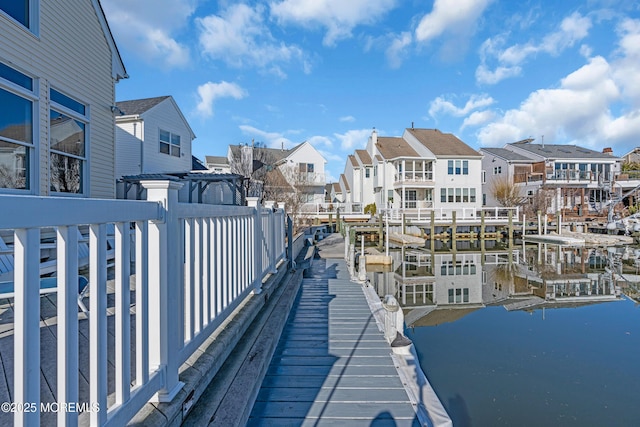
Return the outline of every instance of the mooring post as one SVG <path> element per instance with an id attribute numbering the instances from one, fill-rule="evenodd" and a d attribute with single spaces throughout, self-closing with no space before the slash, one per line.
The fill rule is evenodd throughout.
<path id="1" fill-rule="evenodd" d="M 381 251 L 383 248 L 383 217 L 381 213 L 379 216 L 379 224 L 378 237 L 379 235 L 378 244 L 378 249 Z"/>
<path id="2" fill-rule="evenodd" d="M 513 211 L 509 209 L 508 214 L 508 240 L 509 238 L 508 245 L 509 249 L 511 250 L 513 246 Z"/>
<path id="3" fill-rule="evenodd" d="M 434 250 L 435 238 L 435 212 L 436 211 L 432 210 L 430 216 L 430 238 L 431 248 L 432 252 Z"/>
<path id="4" fill-rule="evenodd" d="M 483 209 L 481 212 L 481 218 L 480 233 L 480 237 L 481 241 L 484 241 L 485 237 L 485 212 Z"/>
<path id="5" fill-rule="evenodd" d="M 452 213 L 452 226 L 451 230 L 452 246 L 455 249 L 457 237 L 457 226 L 456 222 L 457 218 L 457 211 L 453 210 Z"/>

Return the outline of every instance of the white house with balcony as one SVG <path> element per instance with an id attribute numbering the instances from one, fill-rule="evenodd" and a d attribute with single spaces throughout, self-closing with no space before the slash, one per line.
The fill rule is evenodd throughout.
<path id="1" fill-rule="evenodd" d="M 126 176 L 153 173 L 190 171 L 192 167 L 192 142 L 195 138 L 195 134 L 172 96 L 161 96 L 150 98 L 122 101 L 117 102 L 116 131 L 116 179 Z"/>
<path id="2" fill-rule="evenodd" d="M 445 214 L 454 211 L 473 210 L 481 207 L 481 154 L 451 134 L 446 134 L 434 129 L 407 128 L 401 137 L 379 137 L 375 128 L 369 139 L 366 150 L 372 160 L 372 171 L 369 179 L 373 188 L 373 195 L 378 210 L 390 208 L 411 214 L 421 209 L 435 209 Z M 348 159 L 345 174 L 350 171 Z M 358 182 L 356 173 L 351 182 Z"/>
<path id="3" fill-rule="evenodd" d="M 605 149 L 601 152 L 574 145 L 537 143 L 533 143 L 533 138 L 507 144 L 502 148 L 483 148 L 483 195 L 489 204 L 493 199 L 491 190 L 497 180 L 505 180 L 513 183 L 520 188 L 521 198 L 532 200 L 542 188 L 549 193 L 551 202 L 547 213 L 555 213 L 560 211 L 566 214 L 581 216 L 602 213 L 606 206 L 611 200 L 622 197 L 627 191 L 632 190 L 640 183 L 629 179 L 621 174 L 622 159 L 613 155 L 611 149 Z"/>
<path id="4" fill-rule="evenodd" d="M 45 1 L 26 0 L 0 1 L 0 136 L 0 193 L 111 198 L 115 197 L 114 162 L 114 105 L 115 83 L 128 76 L 102 10 L 98 1 L 71 2 L 60 0 Z"/>
<path id="5" fill-rule="evenodd" d="M 316 204 L 322 204 L 325 200 L 325 168 L 326 160 L 316 148 L 306 141 L 290 149 L 280 148 L 281 149 L 249 145 L 229 145 L 227 156 L 231 172 L 249 176 L 259 169 L 264 168 L 269 174 L 276 173 L 287 183 L 286 188 L 282 186 L 282 191 L 300 191 L 299 198 L 303 203 Z"/>

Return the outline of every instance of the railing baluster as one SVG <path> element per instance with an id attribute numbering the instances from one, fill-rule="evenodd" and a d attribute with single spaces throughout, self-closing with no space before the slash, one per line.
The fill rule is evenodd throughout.
<path id="1" fill-rule="evenodd" d="M 185 263 L 184 269 L 185 285 L 184 295 L 185 323 L 184 327 L 185 341 L 189 341 L 193 338 L 195 329 L 195 315 L 194 311 L 195 301 L 194 290 L 195 276 L 195 266 L 192 262 L 194 258 L 195 248 L 195 232 L 194 219 L 188 217 L 184 222 L 185 259 L 189 261 Z"/>
<path id="2" fill-rule="evenodd" d="M 115 334 L 116 404 L 121 404 L 129 399 L 130 395 L 131 370 L 130 301 L 130 223 L 118 222 L 115 226 L 115 310 Z"/>
<path id="3" fill-rule="evenodd" d="M 149 381 L 149 350 L 148 317 L 149 313 L 148 308 L 148 225 L 146 221 L 138 221 L 136 224 L 136 293 L 136 385 L 141 386 L 145 384 Z"/>
<path id="4" fill-rule="evenodd" d="M 102 224 L 96 225 L 90 225 L 90 320 L 89 324 L 90 334 L 90 403 L 99 405 L 100 410 L 90 412 L 91 425 L 103 425 L 107 419 L 107 343 L 106 282 L 107 278 L 106 273 L 106 226 Z"/>
<path id="5" fill-rule="evenodd" d="M 194 241 L 192 244 L 194 247 L 194 251 L 191 259 L 187 258 L 187 262 L 185 264 L 193 263 L 193 270 L 195 274 L 194 281 L 192 287 L 194 297 L 192 302 L 193 304 L 192 309 L 194 313 L 194 321 L 193 336 L 197 335 L 202 330 L 203 320 L 202 278 L 203 259 L 202 254 L 203 239 L 202 218 L 195 218 L 193 222 L 194 231 L 193 236 Z"/>
<path id="6" fill-rule="evenodd" d="M 39 327 L 40 313 L 39 290 L 39 242 L 40 236 L 39 229 L 16 229 L 14 233 L 14 294 L 14 402 L 19 408 L 34 404 L 38 406 L 35 411 L 15 411 L 14 416 L 14 426 L 21 426 L 40 425 L 40 331 Z"/>
<path id="7" fill-rule="evenodd" d="M 57 227 L 57 274 L 58 280 L 57 313 L 58 318 L 57 327 L 57 403 L 78 402 L 78 364 L 78 306 L 77 302 L 78 294 L 78 226 Z M 78 420 L 78 414 L 72 411 L 59 411 L 57 419 L 59 426 L 77 426 Z"/>
<path id="8" fill-rule="evenodd" d="M 210 225 L 210 218 L 203 218 L 202 221 L 202 266 L 203 266 L 202 273 L 202 319 L 204 327 L 210 323 L 210 299 L 209 295 L 210 291 L 209 289 L 210 285 L 210 265 L 211 267 L 210 258 L 210 233 L 209 229 Z"/>

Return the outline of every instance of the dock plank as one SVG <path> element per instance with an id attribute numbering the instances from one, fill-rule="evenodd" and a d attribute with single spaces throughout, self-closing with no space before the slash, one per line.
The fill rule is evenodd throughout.
<path id="1" fill-rule="evenodd" d="M 300 291 L 264 378 L 248 422 L 248 426 L 371 426 L 420 426 L 415 412 L 393 362 L 390 349 L 371 312 L 360 285 L 350 281 L 345 261 L 332 259 L 315 259 L 305 274 Z"/>

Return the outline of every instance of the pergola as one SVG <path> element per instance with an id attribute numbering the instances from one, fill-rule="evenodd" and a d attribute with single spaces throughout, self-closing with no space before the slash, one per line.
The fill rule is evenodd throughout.
<path id="1" fill-rule="evenodd" d="M 203 203 L 203 194 L 209 185 L 213 183 L 225 184 L 230 188 L 232 195 L 232 205 L 245 205 L 246 199 L 243 182 L 246 178 L 240 175 L 236 174 L 177 172 L 175 173 L 153 173 L 125 176 L 121 179 L 124 184 L 125 197 L 134 185 L 136 189 L 136 200 L 141 200 L 144 188 L 140 184 L 141 181 L 155 180 L 165 180 L 185 183 L 188 187 L 188 203 L 195 203 Z"/>

